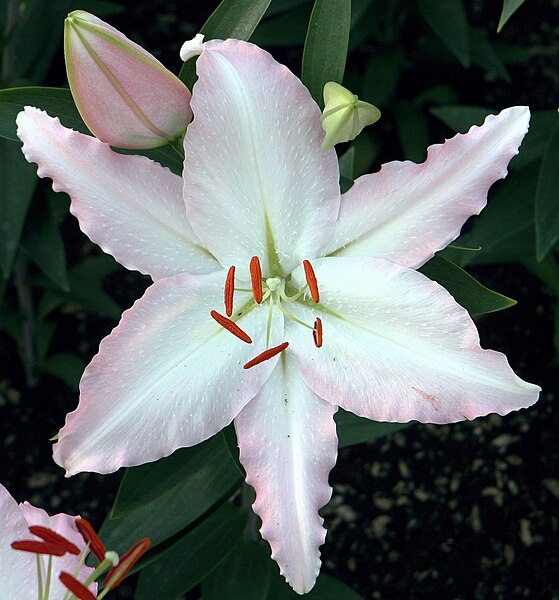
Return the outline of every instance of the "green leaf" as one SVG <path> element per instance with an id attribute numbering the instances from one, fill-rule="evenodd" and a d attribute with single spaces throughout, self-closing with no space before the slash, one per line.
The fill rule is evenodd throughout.
<path id="1" fill-rule="evenodd" d="M 467 20 L 465 10 L 461 0 L 417 0 L 417 4 L 419 11 L 434 33 L 446 47 L 459 61 L 464 67 L 468 68 L 470 64 L 469 27 Z"/>
<path id="2" fill-rule="evenodd" d="M 335 419 L 337 427 L 337 433 L 339 441 L 339 447 L 341 448 L 372 440 L 389 434 L 395 431 L 408 427 L 412 423 L 391 423 L 374 421 L 363 417 L 359 417 L 351 413 L 340 409 L 335 415 Z"/>
<path id="3" fill-rule="evenodd" d="M 236 467 L 228 449 L 224 435 L 220 433 L 210 439 L 193 447 L 178 450 L 168 457 L 155 462 L 127 469 L 121 483 L 110 517 L 112 519 L 118 519 L 147 504 L 184 494 L 187 498 L 188 510 L 193 513 L 192 521 L 219 500 L 241 480 L 241 473 L 235 472 Z"/>
<path id="4" fill-rule="evenodd" d="M 52 355 L 45 360 L 40 366 L 41 371 L 49 374 L 61 380 L 65 383 L 72 389 L 77 391 L 79 382 L 85 367 L 85 362 L 80 358 L 73 354 L 60 352 Z"/>
<path id="5" fill-rule="evenodd" d="M 467 273 L 460 267 L 449 260 L 439 255 L 436 255 L 418 270 L 431 279 L 439 283 L 449 291 L 458 303 L 462 305 L 473 316 L 494 312 L 508 308 L 516 304 L 515 300 L 488 289 Z"/>
<path id="6" fill-rule="evenodd" d="M 302 81 L 307 86 L 316 102 L 323 107 L 323 87 L 329 80 L 340 84 L 343 78 L 348 47 L 351 19 L 351 0 L 315 0 L 308 27 L 303 54 L 302 69 Z"/>
<path id="7" fill-rule="evenodd" d="M 538 179 L 535 204 L 535 225 L 537 258 L 540 262 L 553 247 L 559 238 L 559 115 L 556 114 L 556 124 L 542 162 Z"/>
<path id="8" fill-rule="evenodd" d="M 339 163 L 340 177 L 345 178 L 353 182 L 354 178 L 355 152 L 355 149 L 352 145 L 339 159 Z"/>
<path id="9" fill-rule="evenodd" d="M 222 39 L 233 38 L 241 40 L 248 40 L 251 36 L 267 9 L 272 0 L 223 0 L 210 16 L 202 27 L 200 31 L 204 35 L 206 40 L 213 39 Z M 191 89 L 196 79 L 195 66 L 195 60 L 191 59 L 182 65 L 179 78 Z"/>
<path id="10" fill-rule="evenodd" d="M 497 29 L 498 34 L 509 19 L 524 2 L 524 0 L 503 0 L 503 5 L 501 14 Z"/>
<path id="11" fill-rule="evenodd" d="M 245 540 L 241 540 L 232 553 L 202 582 L 202 592 L 201 597 L 205 600 L 265 600 L 268 596 L 272 571 L 274 565 L 270 557 L 269 547 L 262 543 Z"/>
<path id="12" fill-rule="evenodd" d="M 233 552 L 242 532 L 246 519 L 246 513 L 226 503 L 191 531 L 160 553 L 158 557 L 141 570 L 135 594 L 135 600 L 152 600 L 156 598 L 168 600 L 178 598 L 198 584 L 214 570 L 219 567 L 219 563 Z"/>
<path id="13" fill-rule="evenodd" d="M 304 5 L 297 7 L 292 11 L 286 12 L 262 21 L 251 37 L 251 41 L 258 45 L 269 48 L 274 47 L 282 47 L 303 46 L 307 30 L 307 24 L 309 20 L 312 6 L 309 2 L 305 2 Z"/>
<path id="14" fill-rule="evenodd" d="M 16 116 L 26 106 L 34 106 L 44 110 L 52 116 L 58 116 L 63 125 L 85 133 L 89 133 L 76 108 L 69 89 L 38 87 L 19 87 L 0 90 L 0 136 L 15 141 L 20 141 L 16 134 Z"/>
<path id="15" fill-rule="evenodd" d="M 318 578 L 315 587 L 308 593 L 304 596 L 305 600 L 363 600 L 362 597 L 342 582 L 328 575 L 321 573 Z M 267 600 L 296 600 L 302 598 L 292 590 L 275 569 L 276 573 L 272 579 L 269 596 Z"/>
<path id="16" fill-rule="evenodd" d="M 486 264 L 517 261 L 526 257 L 535 256 L 534 229 L 534 202 L 539 166 L 535 164 L 519 172 L 511 173 L 503 182 L 499 182 L 495 192 L 491 194 L 487 207 L 474 219 L 472 229 L 458 238 L 455 243 L 460 246 L 475 247 L 481 246 L 481 252 L 463 252 L 458 255 L 443 252 L 464 267 L 469 264 Z"/>
<path id="17" fill-rule="evenodd" d="M 266 12 L 263 20 L 267 20 L 272 17 L 290 11 L 294 8 L 298 7 L 304 4 L 308 4 L 308 0 L 275 0 L 271 3 Z"/>
<path id="18" fill-rule="evenodd" d="M 31 204 L 21 240 L 22 247 L 30 259 L 59 287 L 65 291 L 69 291 L 69 285 L 66 267 L 66 261 L 64 245 L 59 227 L 46 200 L 42 198 Z"/>
<path id="19" fill-rule="evenodd" d="M 481 125 L 489 113 L 491 115 L 492 109 L 482 107 L 461 105 L 459 106 L 437 106 L 430 109 L 431 114 L 447 125 L 448 127 L 456 132 L 465 133 L 474 125 Z"/>
<path id="20" fill-rule="evenodd" d="M 470 28 L 470 37 L 471 55 L 472 63 L 478 65 L 486 71 L 493 74 L 503 80 L 510 83 L 512 81 L 509 72 L 496 51 L 493 45 L 487 37 L 485 29 L 481 28 Z"/>
<path id="21" fill-rule="evenodd" d="M 36 167 L 26 162 L 21 153 L 20 146 L 4 139 L 0 139 L 0 180 L 1 184 L 0 203 L 0 270 L 5 279 L 9 276 L 22 231 L 25 219 L 37 182 Z"/>
<path id="22" fill-rule="evenodd" d="M 105 521 L 101 529 L 101 536 L 108 546 L 118 551 L 124 550 L 139 538 L 149 536 L 154 547 L 193 523 L 214 506 L 230 495 L 243 479 L 232 460 L 222 436 L 218 435 L 197 446 L 178 450 L 170 456 L 153 463 L 128 469 L 123 479 L 112 514 Z"/>
<path id="23" fill-rule="evenodd" d="M 392 102 L 399 79 L 405 67 L 406 57 L 401 47 L 384 47 L 382 46 L 371 53 L 362 82 L 361 99 L 382 107 L 388 105 Z"/>
<path id="24" fill-rule="evenodd" d="M 419 163 L 424 161 L 426 157 L 426 150 L 429 140 L 429 134 L 428 127 L 424 111 L 421 105 L 411 102 L 399 102 L 396 107 L 396 125 L 400 142 L 406 159 Z"/>

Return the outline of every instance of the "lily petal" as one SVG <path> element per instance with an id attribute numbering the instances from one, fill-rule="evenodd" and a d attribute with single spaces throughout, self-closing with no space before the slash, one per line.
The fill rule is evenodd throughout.
<path id="1" fill-rule="evenodd" d="M 512 107 L 495 116 L 488 116 L 481 127 L 472 127 L 467 134 L 459 134 L 442 144 L 429 147 L 426 162 L 419 164 L 395 161 L 385 164 L 378 173 L 362 176 L 343 196 L 338 220 L 334 234 L 323 250 L 322 255 L 378 257 L 412 268 L 419 267 L 458 236 L 464 223 L 471 215 L 478 214 L 486 206 L 488 189 L 496 181 L 506 176 L 508 163 L 517 152 L 521 142 L 528 129 L 530 112 L 527 107 Z"/>
<path id="2" fill-rule="evenodd" d="M 85 543 L 75 524 L 75 517 L 62 513 L 50 516 L 42 509 L 35 507 L 27 502 L 23 502 L 19 507 L 29 525 L 40 525 L 51 529 L 64 537 L 83 551 Z M 81 556 L 67 554 L 53 559 L 53 567 L 55 574 L 51 581 L 51 598 L 62 598 L 68 590 L 59 580 L 57 574 L 63 571 L 75 573 L 80 563 Z M 93 572 L 94 568 L 83 565 L 77 578 L 83 584 Z M 97 590 L 97 583 L 92 583 L 88 588 L 94 594 Z M 27 534 L 26 539 L 32 537 Z"/>
<path id="3" fill-rule="evenodd" d="M 315 273 L 320 286 L 321 303 L 311 308 L 293 305 L 293 313 L 309 323 L 317 313 L 323 321 L 323 346 L 316 349 L 310 335 L 297 326 L 286 328 L 286 338 L 291 341 L 290 348 L 299 358 L 303 377 L 313 391 L 326 400 L 358 415 L 381 421 L 406 422 L 412 420 L 434 423 L 449 423 L 478 417 L 494 412 L 503 415 L 513 410 L 530 406 L 537 400 L 540 388 L 522 380 L 514 374 L 503 354 L 480 348 L 477 331 L 466 310 L 459 306 L 444 288 L 417 272 L 380 259 L 344 258 L 325 258 L 314 262 Z M 302 268 L 294 272 L 294 281 L 302 286 L 305 277 Z"/>
<path id="4" fill-rule="evenodd" d="M 11 496 L 4 486 L 0 485 L 0 597 L 13 600 L 28 600 L 36 594 L 37 586 L 37 564 L 36 557 L 31 553 L 16 551 L 11 548 L 11 542 L 18 540 L 27 539 L 31 537 L 28 530 L 28 524 L 17 503 Z"/>
<path id="5" fill-rule="evenodd" d="M 38 164 L 38 176 L 52 178 L 54 190 L 68 193 L 72 201 L 70 210 L 78 218 L 82 231 L 103 249 L 126 267 L 149 275 L 156 279 L 184 272 L 203 273 L 218 269 L 218 263 L 198 241 L 193 233 L 187 218 L 183 200 L 181 178 L 159 164 L 144 157 L 117 154 L 106 144 L 62 126 L 57 118 L 52 118 L 38 108 L 26 107 L 17 117 L 18 135 L 23 142 L 23 152 L 27 160 Z"/>
<path id="6" fill-rule="evenodd" d="M 275 61 L 270 54 L 247 42 L 228 40 L 207 42 L 197 62 L 198 79 L 191 104 L 195 116 L 185 139 L 184 192 L 188 216 L 197 235 L 224 266 L 235 264 L 248 265 L 251 257 L 257 255 L 263 262 L 264 276 L 287 274 L 304 259 L 313 258 L 332 233 L 339 206 L 338 166 L 335 151 L 322 152 L 320 148 L 324 133 L 320 123 L 321 112 L 304 86 L 288 69 Z"/>
<path id="7" fill-rule="evenodd" d="M 318 510 L 329 501 L 332 489 L 328 484 L 328 474 L 335 464 L 337 451 L 337 438 L 333 416 L 337 409 L 316 396 L 300 377 L 295 359 L 286 352 L 257 397 L 244 408 L 234 421 L 240 452 L 240 459 L 247 473 L 247 482 L 255 488 L 257 498 L 252 508 L 262 519 L 261 536 L 270 543 L 273 559 L 278 563 L 281 573 L 298 594 L 307 593 L 314 585 L 321 565 L 319 547 L 324 543 L 326 532 Z"/>
<path id="8" fill-rule="evenodd" d="M 224 428 L 258 392 L 278 360 L 273 359 L 246 371 L 241 367 L 262 350 L 243 342 L 219 325 L 210 315 L 210 311 L 222 304 L 226 273 L 222 271 L 205 275 L 184 274 L 156 281 L 132 308 L 124 312 L 120 324 L 101 343 L 99 352 L 85 370 L 80 386 L 80 403 L 76 411 L 69 414 L 54 449 L 54 460 L 71 475 L 83 470 L 109 474 L 122 466 L 131 466 L 156 460 L 170 454 L 178 448 L 197 444 Z M 258 306 L 237 322 L 254 340 L 266 330 L 268 308 Z M 283 342 L 283 319 L 279 313 L 272 321 L 271 345 Z M 236 306 L 240 308 L 253 302 L 250 293 L 237 292 Z"/>

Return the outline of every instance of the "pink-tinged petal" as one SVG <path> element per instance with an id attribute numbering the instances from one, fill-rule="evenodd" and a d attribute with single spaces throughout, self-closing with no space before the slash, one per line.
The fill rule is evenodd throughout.
<path id="1" fill-rule="evenodd" d="M 334 234 L 323 250 L 323 254 L 334 254 L 338 256 L 371 257 L 382 258 L 412 268 L 419 267 L 458 236 L 464 223 L 471 215 L 478 214 L 486 206 L 488 188 L 496 181 L 506 176 L 508 163 L 517 152 L 529 124 L 529 111 L 527 107 L 512 107 L 495 116 L 488 116 L 482 127 L 472 127 L 467 134 L 457 135 L 443 144 L 430 146 L 425 163 L 417 164 L 408 161 L 386 163 L 377 174 L 361 176 L 342 198 L 339 217 Z"/>
<path id="2" fill-rule="evenodd" d="M 261 535 L 270 543 L 273 559 L 278 563 L 281 573 L 298 594 L 307 593 L 314 585 L 321 564 L 319 547 L 324 543 L 326 531 L 322 526 L 323 520 L 317 511 L 329 501 L 332 491 L 328 483 L 328 476 L 336 461 L 337 449 L 337 437 L 333 418 L 336 408 L 316 396 L 300 377 L 296 360 L 286 352 L 257 397 L 244 408 L 234 421 L 240 452 L 240 459 L 246 471 L 247 481 L 257 491 L 253 509 L 262 519 Z"/>
<path id="3" fill-rule="evenodd" d="M 73 543 L 82 552 L 85 547 L 85 543 L 75 524 L 76 517 L 62 513 L 50 516 L 42 509 L 35 507 L 27 502 L 23 502 L 19 507 L 28 525 L 39 525 L 51 529 Z M 67 590 L 58 578 L 58 573 L 65 571 L 75 574 L 81 564 L 81 556 L 66 554 L 64 556 L 53 558 L 53 577 L 51 583 L 51 597 L 55 599 L 62 598 Z M 82 565 L 76 578 L 83 584 L 95 569 Z M 88 587 L 92 593 L 97 593 L 97 583 L 93 583 Z M 27 534 L 27 539 L 33 537 Z"/>
<path id="4" fill-rule="evenodd" d="M 115 146 L 127 148 L 151 148 L 164 145 L 184 132 L 192 117 L 190 106 L 190 92 L 182 82 L 149 53 L 115 29 L 100 19 L 84 11 L 79 10 L 71 13 L 65 21 L 65 58 L 69 84 L 75 101 L 82 118 L 96 137 Z"/>
<path id="5" fill-rule="evenodd" d="M 286 274 L 305 258 L 313 258 L 332 233 L 339 206 L 338 166 L 335 151 L 322 152 L 320 146 L 324 133 L 320 123 L 321 112 L 302 83 L 285 67 L 276 62 L 270 54 L 247 42 L 229 40 L 207 42 L 197 62 L 198 81 L 193 90 L 192 107 L 195 116 L 185 139 L 185 198 L 188 216 L 197 235 L 223 265 L 247 265 L 255 254 L 262 259 L 264 276 L 278 275 L 278 261 Z"/>
<path id="6" fill-rule="evenodd" d="M 0 485 L 0 598 L 14 600 L 28 600 L 37 596 L 37 562 L 35 556 L 27 552 L 17 551 L 11 548 L 11 542 L 19 540 L 32 538 L 28 530 L 28 524 L 18 504 L 11 496 L 4 486 Z"/>
<path id="7" fill-rule="evenodd" d="M 79 220 L 81 229 L 106 252 L 112 255 L 126 267 L 150 275 L 155 279 L 184 272 L 203 273 L 218 269 L 219 265 L 195 237 L 188 221 L 182 197 L 182 179 L 162 166 L 144 157 L 117 154 L 109 146 L 93 138 L 63 127 L 57 118 L 51 118 L 43 111 L 28 106 L 17 117 L 18 135 L 23 142 L 23 152 L 27 161 L 37 163 L 39 176 L 52 178 L 54 190 L 68 193 L 72 201 L 70 210 Z"/>
<path id="8" fill-rule="evenodd" d="M 315 347 L 310 334 L 299 326 L 289 323 L 285 335 L 290 341 L 290 348 L 298 356 L 303 377 L 313 391 L 326 400 L 356 414 L 379 421 L 449 423 L 493 413 L 503 414 L 532 405 L 538 398 L 540 387 L 523 381 L 515 375 L 503 354 L 481 348 L 477 331 L 466 310 L 459 306 L 444 288 L 417 272 L 380 259 L 350 258 L 324 258 L 313 263 L 321 294 L 320 305 L 293 305 L 293 313 L 311 324 L 315 314 L 323 320 L 323 343 L 320 349 Z M 300 285 L 304 283 L 303 268 L 294 272 L 294 283 Z"/>
<path id="9" fill-rule="evenodd" d="M 204 275 L 184 274 L 156 281 L 134 306 L 123 314 L 120 324 L 101 343 L 99 351 L 85 371 L 80 384 L 80 402 L 77 410 L 69 414 L 54 449 L 54 460 L 71 475 L 81 471 L 109 473 L 123 466 L 132 466 L 155 460 L 168 455 L 178 448 L 194 445 L 216 433 L 232 421 L 245 404 L 256 395 L 278 359 L 270 360 L 250 370 L 242 369 L 245 363 L 263 350 L 260 343 L 266 336 L 268 307 L 257 306 L 236 322 L 256 342 L 247 344 L 219 325 L 210 315 L 211 310 L 222 305 L 226 271 Z M 283 342 L 283 319 L 278 310 L 272 324 L 271 346 Z M 234 314 L 254 304 L 250 293 L 236 292 Z"/>

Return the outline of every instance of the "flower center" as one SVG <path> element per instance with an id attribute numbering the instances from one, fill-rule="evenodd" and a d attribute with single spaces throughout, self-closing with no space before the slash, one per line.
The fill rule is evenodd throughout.
<path id="1" fill-rule="evenodd" d="M 212 309 L 210 316 L 220 325 L 245 343 L 252 343 L 251 337 L 235 322 L 248 312 L 264 302 L 269 301 L 269 309 L 266 340 L 266 349 L 244 365 L 243 369 L 248 369 L 274 357 L 283 351 L 288 347 L 289 342 L 285 341 L 280 345 L 270 348 L 270 339 L 274 305 L 288 318 L 300 325 L 312 331 L 314 343 L 317 348 L 322 347 L 322 320 L 317 316 L 313 325 L 304 322 L 290 312 L 283 304 L 293 302 L 297 300 L 308 291 L 315 303 L 319 303 L 320 297 L 317 280 L 312 265 L 308 260 L 304 260 L 303 264 L 307 285 L 290 296 L 286 290 L 286 279 L 279 277 L 271 277 L 263 279 L 259 257 L 255 256 L 250 260 L 249 270 L 251 281 L 251 289 L 235 288 L 234 282 L 235 276 L 235 266 L 231 266 L 227 274 L 224 290 L 224 303 L 227 317 Z M 232 318 L 234 297 L 234 291 L 252 292 L 253 302 L 241 312 L 237 313 L 236 318 Z"/>

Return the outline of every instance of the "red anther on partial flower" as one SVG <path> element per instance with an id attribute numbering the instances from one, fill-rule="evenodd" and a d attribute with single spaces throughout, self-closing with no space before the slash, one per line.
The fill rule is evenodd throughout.
<path id="1" fill-rule="evenodd" d="M 224 302 L 225 306 L 226 314 L 229 318 L 232 314 L 233 310 L 234 284 L 235 266 L 230 266 L 226 279 L 225 287 L 224 292 Z"/>
<path id="2" fill-rule="evenodd" d="M 104 545 L 100 539 L 92 526 L 87 519 L 80 517 L 75 520 L 77 528 L 81 534 L 85 542 L 90 544 L 90 549 L 99 561 L 101 562 L 105 559 L 106 549 Z"/>
<path id="3" fill-rule="evenodd" d="M 253 256 L 250 262 L 250 273 L 252 285 L 252 289 L 254 300 L 259 304 L 261 303 L 263 298 L 262 283 L 262 274 L 260 262 L 258 256 Z"/>
<path id="4" fill-rule="evenodd" d="M 215 321 L 234 335 L 243 341 L 250 344 L 252 340 L 249 335 L 245 332 L 235 323 L 231 320 L 226 317 L 213 310 L 209 313 Z"/>
<path id="5" fill-rule="evenodd" d="M 64 556 L 67 552 L 66 548 L 54 543 L 31 540 L 23 540 L 12 542 L 11 547 L 16 550 L 20 550 L 37 554 L 40 554 L 56 556 Z"/>
<path id="6" fill-rule="evenodd" d="M 318 303 L 320 299 L 317 281 L 315 275 L 314 270 L 311 264 L 308 260 L 304 260 L 303 263 L 307 285 L 308 285 L 311 296 L 315 303 Z"/>
<path id="7" fill-rule="evenodd" d="M 246 363 L 243 367 L 244 369 L 248 369 L 253 367 L 263 362 L 272 358 L 280 353 L 287 348 L 289 344 L 287 341 L 277 346 L 264 351 L 260 354 Z"/>
<path id="8" fill-rule="evenodd" d="M 77 546 L 58 533 L 46 527 L 35 525 L 29 527 L 29 531 L 46 542 L 51 543 L 66 549 L 67 552 L 74 555 L 79 555 L 80 551 Z"/>
<path id="9" fill-rule="evenodd" d="M 77 580 L 70 574 L 66 572 L 61 572 L 59 576 L 60 581 L 80 600 L 96 600 L 95 595 L 83 584 Z"/>
<path id="10" fill-rule="evenodd" d="M 313 335 L 314 342 L 316 347 L 319 348 L 322 346 L 323 331 L 321 318 L 317 317 L 314 324 Z"/>
<path id="11" fill-rule="evenodd" d="M 104 588 L 112 589 L 119 585 L 130 570 L 139 559 L 147 550 L 151 543 L 150 538 L 145 538 L 135 543 L 127 552 L 126 552 L 120 557 L 118 565 L 109 570 L 104 583 Z"/>

